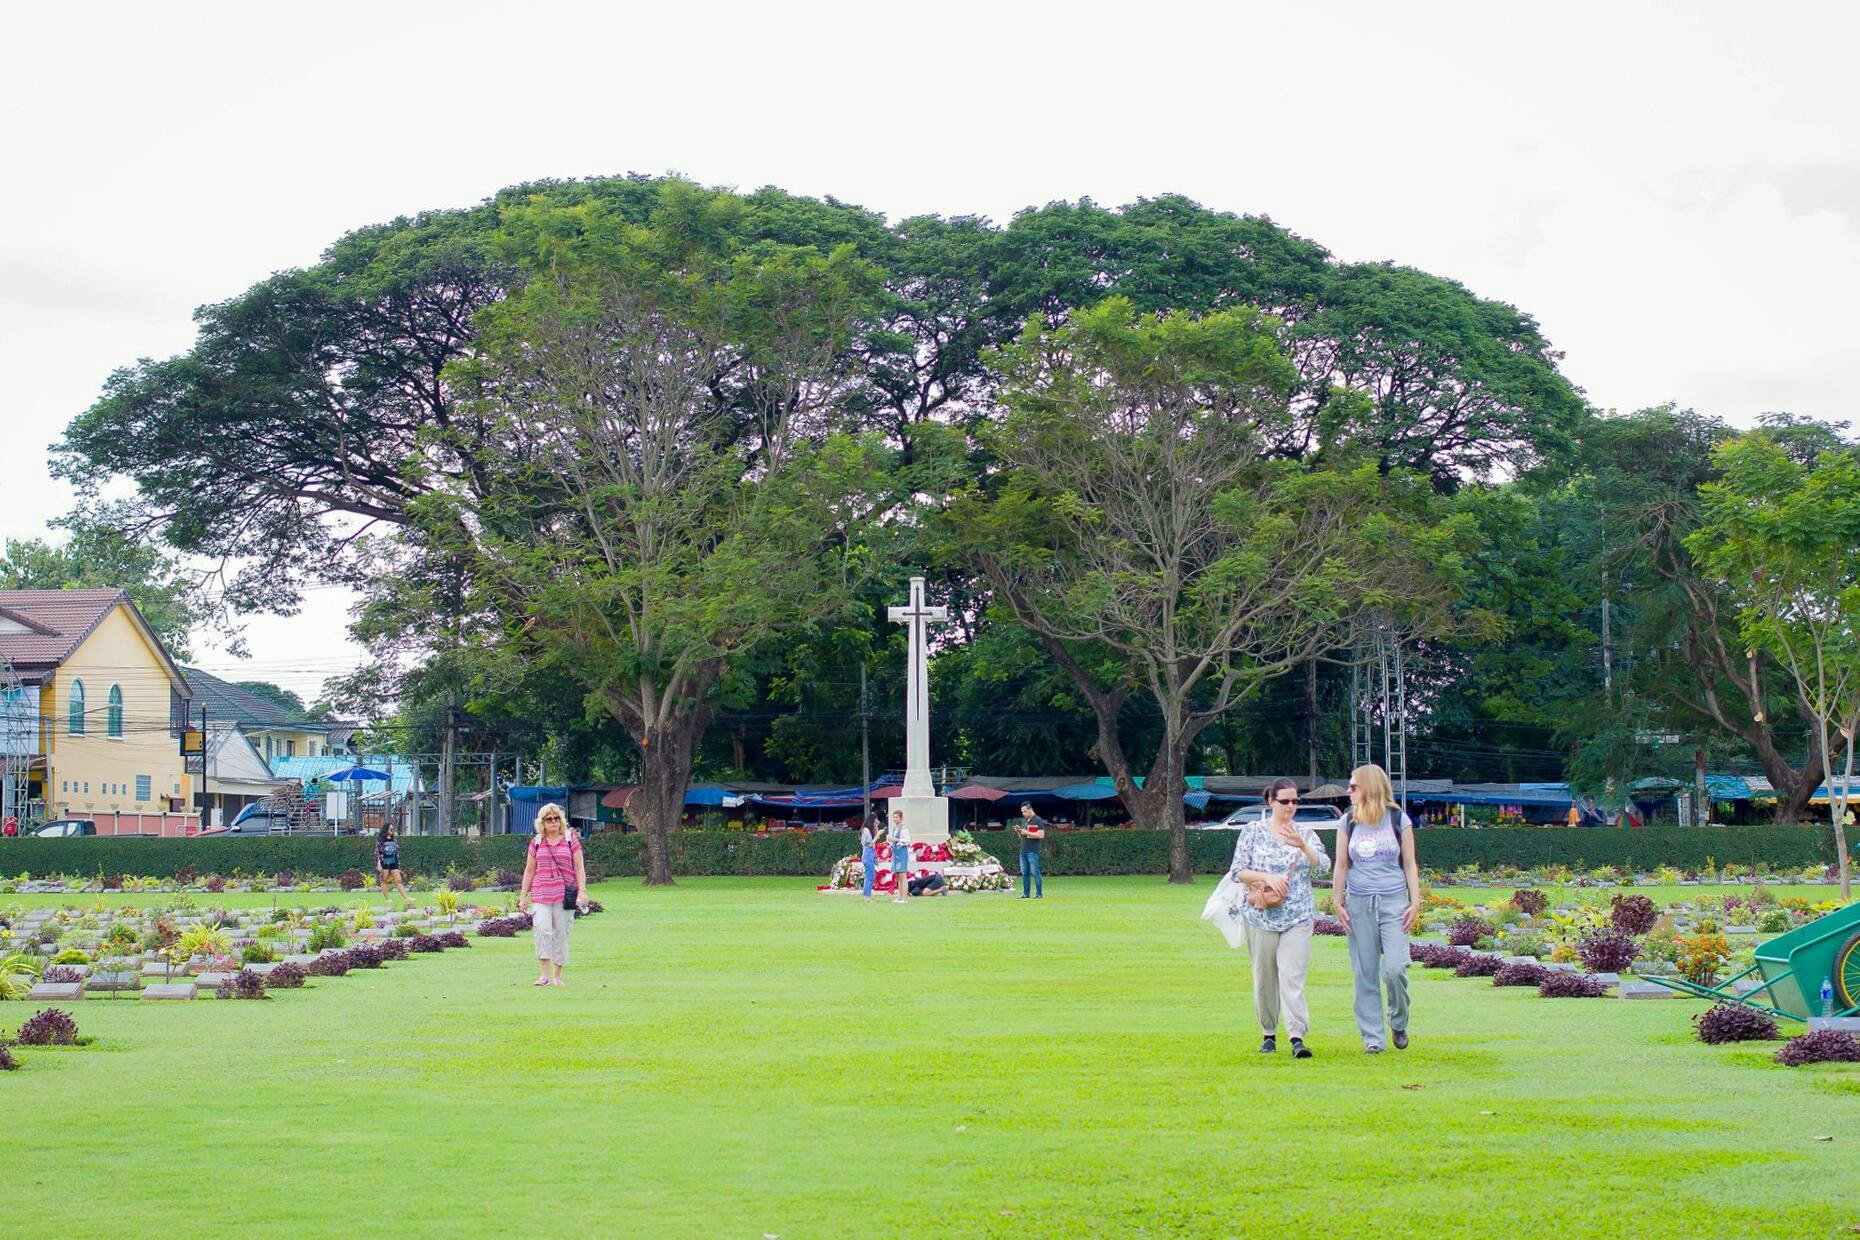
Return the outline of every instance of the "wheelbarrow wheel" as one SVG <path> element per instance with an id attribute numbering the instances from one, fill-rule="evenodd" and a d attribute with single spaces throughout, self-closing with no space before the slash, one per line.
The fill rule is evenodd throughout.
<path id="1" fill-rule="evenodd" d="M 1837 1000 L 1842 1010 L 1851 1010 L 1860 1006 L 1860 932 L 1855 932 L 1836 953 L 1833 974 L 1833 984 Z"/>

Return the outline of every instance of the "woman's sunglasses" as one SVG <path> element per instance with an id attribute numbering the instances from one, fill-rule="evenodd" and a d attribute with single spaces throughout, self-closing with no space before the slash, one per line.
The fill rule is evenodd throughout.
<path id="1" fill-rule="evenodd" d="M 1275 798 L 1275 804 L 1284 805 L 1296 805 L 1300 803 L 1300 798 L 1295 796 L 1290 798 Z"/>

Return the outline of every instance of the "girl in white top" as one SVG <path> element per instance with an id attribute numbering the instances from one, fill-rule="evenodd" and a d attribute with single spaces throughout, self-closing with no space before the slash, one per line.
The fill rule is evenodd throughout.
<path id="1" fill-rule="evenodd" d="M 892 849 L 891 866 L 895 881 L 894 902 L 907 902 L 909 897 L 908 876 L 911 858 L 910 835 L 904 824 L 903 811 L 894 811 L 888 839 Z"/>

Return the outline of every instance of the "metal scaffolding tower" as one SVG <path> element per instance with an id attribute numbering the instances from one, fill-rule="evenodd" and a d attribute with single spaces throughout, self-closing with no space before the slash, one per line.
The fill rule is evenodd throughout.
<path id="1" fill-rule="evenodd" d="M 1389 775 L 1404 814 L 1408 806 L 1408 726 L 1409 720 L 1404 643 L 1392 625 L 1378 621 L 1366 638 L 1356 642 L 1351 663 L 1351 742 L 1352 766 L 1376 763 L 1376 732 L 1381 731 L 1380 765 Z"/>
<path id="2" fill-rule="evenodd" d="M 7 657 L 0 653 L 0 820 L 10 817 L 17 819 L 23 829 L 28 820 L 30 774 L 39 748 L 37 739 L 39 723 L 36 703 L 28 699 L 23 683 Z"/>

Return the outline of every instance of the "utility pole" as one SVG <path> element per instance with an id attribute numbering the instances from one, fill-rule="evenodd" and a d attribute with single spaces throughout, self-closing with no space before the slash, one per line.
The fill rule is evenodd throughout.
<path id="1" fill-rule="evenodd" d="M 209 803 L 209 792 L 208 775 L 211 744 L 208 732 L 208 717 L 207 708 L 203 702 L 200 711 L 200 725 L 202 737 L 201 770 L 201 829 L 206 828 Z"/>
<path id="2" fill-rule="evenodd" d="M 453 796 L 455 749 L 456 709 L 449 704 L 447 708 L 440 777 L 441 787 L 439 802 L 439 834 L 448 835 L 454 832 Z"/>
<path id="3" fill-rule="evenodd" d="M 1307 663 L 1306 678 L 1306 731 L 1309 785 L 1312 790 L 1318 786 L 1318 685 L 1317 662 L 1315 657 Z"/>
<path id="4" fill-rule="evenodd" d="M 1695 802 L 1694 823 L 1698 826 L 1708 825 L 1710 804 L 1708 796 L 1704 748 L 1700 745 L 1695 747 Z M 1830 789 L 1832 786 L 1832 778 L 1830 777 Z"/>
<path id="5" fill-rule="evenodd" d="M 862 774 L 862 811 L 860 825 L 862 829 L 871 821 L 871 790 L 869 744 L 869 703 L 867 669 L 862 661 L 860 669 L 860 690 L 859 713 L 861 734 Z"/>

